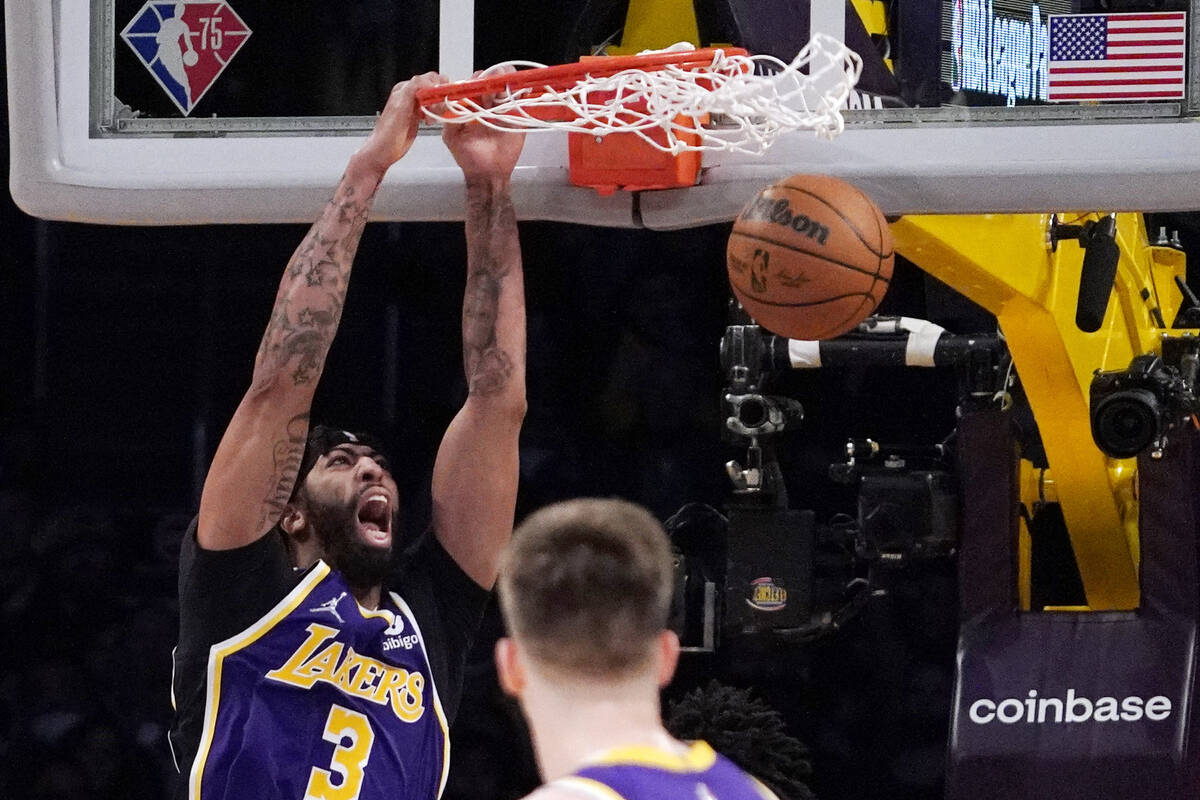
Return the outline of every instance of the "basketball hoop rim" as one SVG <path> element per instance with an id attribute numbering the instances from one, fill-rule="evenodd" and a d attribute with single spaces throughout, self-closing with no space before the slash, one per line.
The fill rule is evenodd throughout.
<path id="1" fill-rule="evenodd" d="M 674 66 L 693 71 L 710 65 L 719 52 L 731 56 L 748 56 L 748 51 L 735 47 L 658 52 L 634 55 L 586 57 L 575 63 L 538 67 L 424 88 L 417 92 L 417 101 L 423 109 L 441 102 L 477 98 L 507 90 L 525 89 L 562 91 L 589 77 L 607 77 L 626 70 L 656 71 Z"/>

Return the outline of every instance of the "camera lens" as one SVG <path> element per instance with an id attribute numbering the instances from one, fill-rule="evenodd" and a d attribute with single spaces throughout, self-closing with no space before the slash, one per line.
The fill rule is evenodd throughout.
<path id="1" fill-rule="evenodd" d="M 1146 448 L 1160 435 L 1161 405 L 1155 393 L 1145 389 L 1129 389 L 1114 393 L 1098 401 L 1092 408 L 1092 428 L 1094 440 L 1104 453 L 1115 458 L 1127 458 L 1135 456 Z"/>
<path id="2" fill-rule="evenodd" d="M 738 418 L 745 427 L 752 429 L 758 428 L 766 424 L 768 420 L 768 410 L 766 404 L 759 398 L 752 397 L 744 400 L 738 409 Z"/>

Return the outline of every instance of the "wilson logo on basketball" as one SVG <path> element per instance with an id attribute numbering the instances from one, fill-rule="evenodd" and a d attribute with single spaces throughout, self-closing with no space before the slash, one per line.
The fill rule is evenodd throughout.
<path id="1" fill-rule="evenodd" d="M 783 226 L 812 239 L 821 245 L 825 245 L 831 229 L 802 214 L 795 213 L 787 200 L 782 198 L 774 199 L 760 195 L 746 208 L 741 216 L 741 220 L 746 222 L 762 221 Z"/>
<path id="2" fill-rule="evenodd" d="M 857 188 L 831 176 L 793 175 L 761 190 L 734 221 L 726 249 L 729 282 L 737 301 L 756 323 L 772 333 L 792 339 L 813 340 L 831 338 L 851 330 L 874 311 L 889 286 L 893 264 L 893 243 L 886 219 L 874 202 Z"/>

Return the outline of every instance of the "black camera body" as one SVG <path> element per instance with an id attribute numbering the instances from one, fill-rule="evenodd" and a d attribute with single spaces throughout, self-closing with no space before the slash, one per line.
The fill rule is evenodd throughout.
<path id="1" fill-rule="evenodd" d="M 1197 400 L 1193 392 L 1194 375 L 1186 378 L 1177 368 L 1167 365 L 1157 355 L 1147 354 L 1135 357 L 1126 370 L 1095 372 L 1090 388 L 1091 424 L 1093 437 L 1098 447 L 1107 455 L 1114 458 L 1131 458 L 1153 446 L 1159 446 L 1167 433 L 1196 411 Z"/>
<path id="2" fill-rule="evenodd" d="M 857 532 L 855 538 L 855 550 L 859 559 L 884 567 L 905 567 L 915 561 L 952 557 L 957 548 L 959 520 L 958 488 L 956 479 L 950 472 L 939 470 L 907 470 L 885 469 L 864 473 L 859 486 Z"/>
<path id="3" fill-rule="evenodd" d="M 815 510 L 791 508 L 777 450 L 787 445 L 783 435 L 799 430 L 805 415 L 803 405 L 774 380 L 778 371 L 793 369 L 787 341 L 754 325 L 729 325 L 721 343 L 721 363 L 728 382 L 722 393 L 725 442 L 747 447 L 745 467 L 735 460 L 726 463 L 734 495 L 726 514 L 690 503 L 671 518 L 666 526 L 677 549 L 674 628 L 687 652 L 713 652 L 726 645 L 754 647 L 770 642 L 807 642 L 841 629 L 875 597 L 882 597 L 902 570 L 956 557 L 960 524 L 959 487 L 954 463 L 946 443 L 881 445 L 870 439 L 848 441 L 845 462 L 829 466 L 829 478 L 844 494 L 845 509 L 818 523 Z M 941 338 L 935 355 L 940 366 L 955 367 L 964 398 L 992 400 L 1004 350 L 1002 341 L 984 336 Z M 820 342 L 821 362 L 844 367 L 858 364 L 903 367 L 908 340 L 890 335 L 867 336 L 842 343 L 835 340 Z"/>

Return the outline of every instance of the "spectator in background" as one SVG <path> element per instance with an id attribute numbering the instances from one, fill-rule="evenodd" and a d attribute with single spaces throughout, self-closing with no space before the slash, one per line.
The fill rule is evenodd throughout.
<path id="1" fill-rule="evenodd" d="M 758 778 L 783 800 L 815 800 L 806 782 L 812 772 L 807 746 L 786 732 L 782 715 L 748 691 L 711 681 L 707 686 L 694 689 L 669 706 L 665 726 L 672 735 L 685 740 L 703 739 L 709 742 L 715 750 Z"/>

